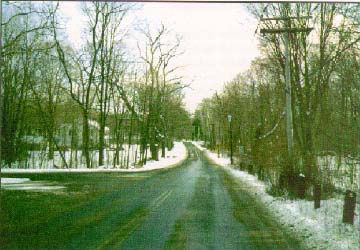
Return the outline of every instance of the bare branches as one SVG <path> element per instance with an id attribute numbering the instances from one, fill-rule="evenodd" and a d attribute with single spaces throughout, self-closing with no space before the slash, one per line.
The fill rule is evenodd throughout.
<path id="1" fill-rule="evenodd" d="M 27 34 L 35 34 L 38 32 L 45 32 L 51 30 L 51 25 L 50 23 L 57 11 L 57 7 L 51 7 L 46 10 L 34 10 L 31 5 L 25 5 L 20 8 L 19 12 L 15 12 L 8 20 L 1 24 L 2 28 L 4 31 L 2 35 L 3 40 L 2 49 L 2 55 L 12 53 L 8 51 L 12 46 L 18 43 L 20 39 L 24 38 Z M 21 22 L 23 26 L 26 22 L 25 28 L 18 31 L 15 27 L 21 25 Z M 34 21 L 35 25 L 29 25 Z M 12 8 L 7 10 L 11 12 Z M 12 7 L 17 5 L 11 4 Z M 36 22 L 33 20 L 37 20 Z"/>
<path id="2" fill-rule="evenodd" d="M 23 16 L 27 16 L 33 14 L 42 14 L 47 13 L 43 11 L 29 10 L 31 11 L 16 13 L 16 14 L 11 16 L 8 20 L 0 24 L 3 26 L 9 25 L 11 21 L 12 21 L 17 18 Z"/>
<path id="3" fill-rule="evenodd" d="M 275 131 L 278 127 L 282 119 L 285 115 L 285 114 L 284 110 L 280 115 L 278 120 L 272 129 L 258 139 L 264 139 L 266 138 L 275 132 Z"/>
<path id="4" fill-rule="evenodd" d="M 181 90 L 187 86 L 180 83 L 181 77 L 174 74 L 179 67 L 172 67 L 172 61 L 177 57 L 180 39 L 174 40 L 164 24 L 155 32 L 148 30 L 144 34 L 146 39 L 145 50 L 139 48 L 141 64 L 129 63 L 123 41 L 127 38 L 129 29 L 123 28 L 123 22 L 128 11 L 133 5 L 125 3 L 95 2 L 82 4 L 82 8 L 88 23 L 82 39 L 85 41 L 80 48 L 72 48 L 62 35 L 65 29 L 61 29 L 61 13 L 56 15 L 59 5 L 52 4 L 39 6 L 29 4 L 24 7 L 16 3 L 12 4 L 15 11 L 13 16 L 9 14 L 1 25 L 5 33 L 2 55 L 6 55 L 7 64 L 5 68 L 7 84 L 11 91 L 19 91 L 19 102 L 14 105 L 15 113 L 14 119 L 21 120 L 26 112 L 28 97 L 38 100 L 38 110 L 50 111 L 43 120 L 53 127 L 53 118 L 47 121 L 47 115 L 55 114 L 53 107 L 63 106 L 62 101 L 78 109 L 80 116 L 81 145 L 82 155 L 87 167 L 91 167 L 90 153 L 92 146 L 99 149 L 99 165 L 103 165 L 102 159 L 104 147 L 107 147 L 105 131 L 109 131 L 107 118 L 114 117 L 116 125 L 115 134 L 118 152 L 127 132 L 130 145 L 132 133 L 137 135 L 142 146 L 142 152 L 146 152 L 147 145 L 151 144 L 151 151 L 155 154 L 159 140 L 171 140 L 176 133 L 173 124 L 169 124 L 174 115 L 170 111 L 169 105 L 182 111 Z M 98 139 L 93 141 L 90 121 L 96 119 L 99 125 Z M 49 142 L 54 143 L 55 130 L 51 128 L 43 132 L 49 135 Z M 56 62 L 54 68 L 49 65 L 44 65 L 38 62 L 43 57 L 52 62 Z M 24 83 L 19 87 L 13 84 L 19 81 Z M 130 66 L 135 67 L 134 72 L 130 71 Z M 61 145 L 56 141 L 55 149 Z M 9 103 L 5 110 L 11 110 Z M 125 118 L 132 123 L 127 125 Z M 44 108 L 47 103 L 51 109 Z M 45 72 L 45 67 L 52 70 Z M 132 79 L 124 79 L 130 75 Z M 56 88 L 52 85 L 56 80 Z M 146 155 L 142 155 L 142 159 L 146 159 Z M 129 125 L 131 131 L 126 131 Z M 14 127 L 18 126 L 14 121 Z M 159 136 L 168 132 L 165 136 Z"/>

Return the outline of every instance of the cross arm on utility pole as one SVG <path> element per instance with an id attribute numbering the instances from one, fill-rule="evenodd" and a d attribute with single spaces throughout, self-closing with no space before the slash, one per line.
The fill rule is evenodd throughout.
<path id="1" fill-rule="evenodd" d="M 274 21 L 287 20 L 291 20 L 306 19 L 310 19 L 313 17 L 311 16 L 285 16 L 283 17 L 269 17 L 265 18 L 261 17 L 260 20 L 261 21 Z"/>
<path id="2" fill-rule="evenodd" d="M 279 33 L 295 33 L 304 32 L 308 33 L 312 31 L 314 29 L 312 28 L 278 28 L 274 29 L 260 29 L 260 33 L 264 34 L 265 33 L 274 33 L 272 34 Z"/>

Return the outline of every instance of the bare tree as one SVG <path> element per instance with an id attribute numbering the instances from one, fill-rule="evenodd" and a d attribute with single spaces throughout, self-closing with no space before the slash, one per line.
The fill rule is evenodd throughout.
<path id="1" fill-rule="evenodd" d="M 142 50 L 138 44 L 140 58 L 146 63 L 149 80 L 148 105 L 148 115 L 146 120 L 145 135 L 145 145 L 147 144 L 147 140 L 149 140 L 151 155 L 152 153 L 152 159 L 158 160 L 158 155 L 159 143 L 162 143 L 162 156 L 165 157 L 166 124 L 165 117 L 165 112 L 164 108 L 170 94 L 176 92 L 173 90 L 169 90 L 168 84 L 172 84 L 182 79 L 177 77 L 173 78 L 169 77 L 178 67 L 170 68 L 170 63 L 173 58 L 179 55 L 178 50 L 180 44 L 180 40 L 177 36 L 175 42 L 171 42 L 169 35 L 169 32 L 164 25 L 161 25 L 159 29 L 155 32 L 151 31 L 150 27 L 142 31 L 146 39 L 145 49 Z M 181 85 L 180 89 L 186 87 Z"/>
<path id="2" fill-rule="evenodd" d="M 45 5 L 41 8 L 37 5 L 30 3 L 21 4 L 17 3 L 3 3 L 4 13 L 1 25 L 2 31 L 2 48 L 1 52 L 2 64 L 1 70 L 2 76 L 2 97 L 1 101 L 2 115 L 2 132 L 1 137 L 2 143 L 2 155 L 5 162 L 9 165 L 16 160 L 26 155 L 26 149 L 22 142 L 25 131 L 25 116 L 30 94 L 31 77 L 36 70 L 30 66 L 35 61 L 34 54 L 44 49 L 36 45 L 50 32 L 50 22 L 57 10 L 50 5 Z"/>

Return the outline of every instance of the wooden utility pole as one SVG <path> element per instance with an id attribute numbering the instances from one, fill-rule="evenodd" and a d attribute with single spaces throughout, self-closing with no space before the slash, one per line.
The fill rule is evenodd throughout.
<path id="1" fill-rule="evenodd" d="M 285 89 L 286 97 L 286 125 L 287 137 L 288 151 L 290 158 L 291 159 L 292 159 L 293 147 L 293 132 L 292 113 L 292 109 L 291 88 L 290 67 L 289 45 L 289 34 L 287 31 L 284 35 L 285 49 L 285 79 L 286 85 Z"/>
<path id="2" fill-rule="evenodd" d="M 232 166 L 233 163 L 233 150 L 232 135 L 232 115 L 228 115 L 229 130 L 229 134 L 230 150 L 230 162 Z"/>
<path id="3" fill-rule="evenodd" d="M 2 83 L 3 85 L 2 77 L 0 77 L 0 161 L 2 158 L 1 159 L 2 155 L 2 124 L 3 120 L 2 111 L 2 106 L 3 102 L 2 97 L 3 97 L 2 90 Z M 2 39 L 0 39 L 0 64 L 1 66 L 3 61 L 2 54 L 3 49 L 2 44 Z M 2 4 L 3 4 L 2 0 L 0 0 L 0 20 L 2 24 Z M 1 185 L 1 173 L 2 175 L 1 166 L 0 168 L 0 187 Z M 0 24 L 1 29 L 0 30 L 0 37 L 2 37 L 2 25 Z M 0 194 L 1 192 L 1 187 L 0 189 Z"/>
<path id="4" fill-rule="evenodd" d="M 275 34 L 282 33 L 284 42 L 285 52 L 285 83 L 286 105 L 286 130 L 287 138 L 288 154 L 290 159 L 292 159 L 293 153 L 293 144 L 294 146 L 293 137 L 293 132 L 292 111 L 291 88 L 290 66 L 289 43 L 289 33 L 299 33 L 303 32 L 308 33 L 314 28 L 296 28 L 291 27 L 291 20 L 308 19 L 312 16 L 297 16 L 295 17 L 285 16 L 283 17 L 260 18 L 260 21 L 264 22 L 267 21 L 284 21 L 284 27 L 273 29 L 260 29 L 260 34 L 267 34 L 265 33 Z"/>

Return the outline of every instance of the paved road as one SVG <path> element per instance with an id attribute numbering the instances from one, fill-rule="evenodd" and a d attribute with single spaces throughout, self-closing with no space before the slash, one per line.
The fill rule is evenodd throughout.
<path id="1" fill-rule="evenodd" d="M 190 145 L 190 159 L 182 166 L 173 169 L 131 174 L 117 173 L 78 176 L 69 174 L 48 176 L 38 175 L 29 177 L 33 179 L 51 178 L 66 185 L 70 191 L 69 198 L 59 194 L 54 198 L 48 196 L 39 199 L 36 204 L 25 200 L 36 197 L 22 197 L 20 202 L 25 212 L 29 203 L 39 209 L 36 222 L 30 220 L 24 211 L 23 227 L 16 229 L 15 221 L 22 223 L 19 213 L 13 214 L 9 205 L 1 210 L 1 216 L 10 216 L 5 221 L 6 227 L 1 227 L 1 236 L 4 249 L 126 249 L 130 250 L 161 249 L 191 249 L 195 250 L 210 249 L 228 250 L 232 249 L 291 250 L 301 249 L 299 242 L 289 236 L 246 191 L 246 186 L 237 182 L 219 167 L 210 164 L 196 148 Z M 3 203 L 21 191 L 7 191 L 2 199 Z M 68 200 L 80 192 L 86 192 L 86 197 L 79 194 L 78 203 Z M 75 186 L 78 179 L 82 186 Z M 49 207 L 44 209 L 48 201 Z"/>

